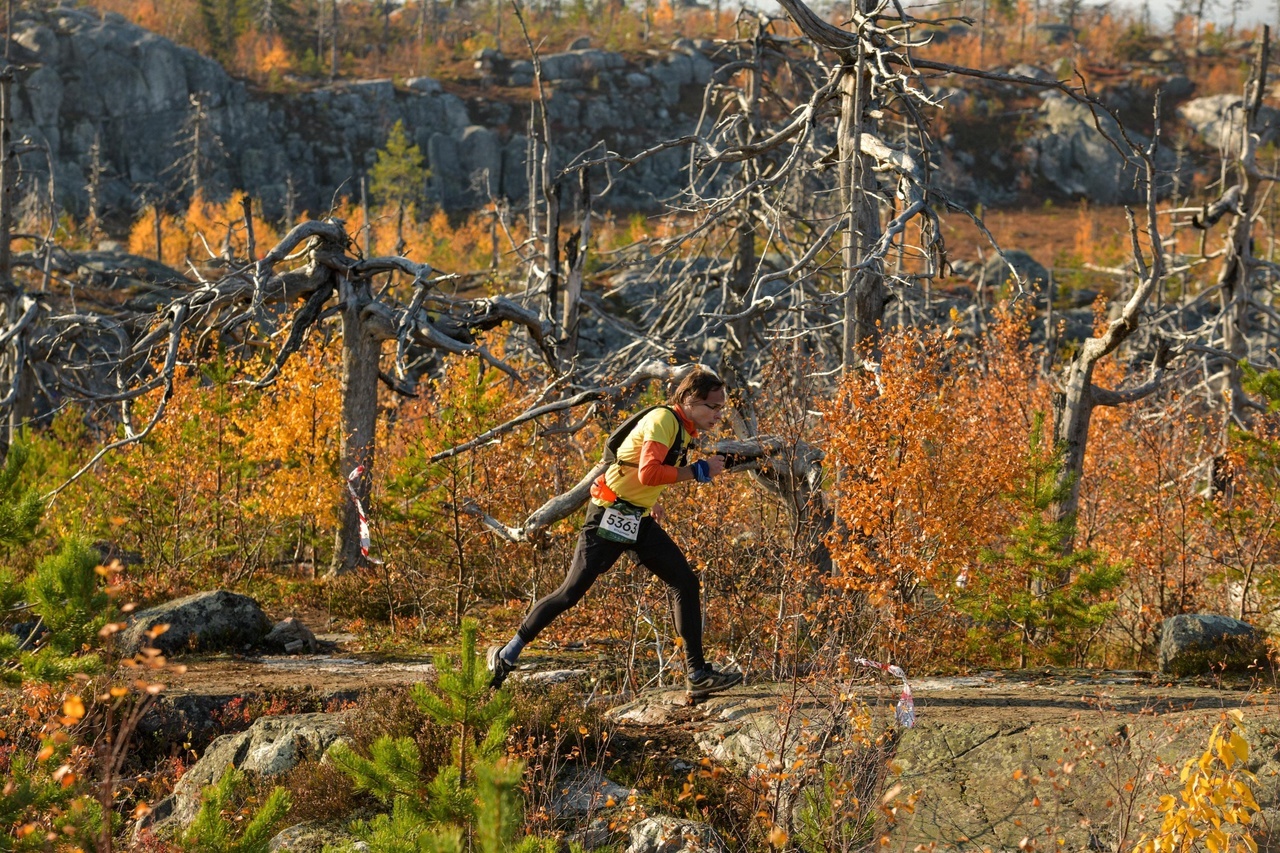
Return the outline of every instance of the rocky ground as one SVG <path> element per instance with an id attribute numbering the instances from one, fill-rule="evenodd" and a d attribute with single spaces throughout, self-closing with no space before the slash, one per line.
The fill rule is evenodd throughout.
<path id="1" fill-rule="evenodd" d="M 691 767 L 703 758 L 774 787 L 779 798 L 799 803 L 801 772 L 781 780 L 775 775 L 821 750 L 840 772 L 857 773 L 869 752 L 847 747 L 856 740 L 856 707 L 872 710 L 868 735 L 890 754 L 889 773 L 878 786 L 895 792 L 885 809 L 897 809 L 894 821 L 877 825 L 895 850 L 931 842 L 964 849 L 1013 849 L 1031 839 L 1039 846 L 1110 850 L 1124 838 L 1129 846 L 1160 817 L 1150 808 L 1157 795 L 1174 787 L 1183 761 L 1203 751 L 1210 729 L 1226 709 L 1241 708 L 1252 751 L 1249 767 L 1258 776 L 1254 794 L 1273 825 L 1280 825 L 1280 718 L 1274 686 L 1167 680 L 1146 672 L 1006 672 L 957 677 L 911 679 L 917 718 L 914 729 L 894 727 L 893 710 L 901 686 L 874 674 L 829 687 L 755 681 L 691 708 L 682 691 L 657 689 L 634 696 L 595 696 L 583 654 L 528 657 L 519 678 L 580 681 L 584 696 L 609 708 L 605 717 L 618 727 L 619 744 L 650 752 L 678 754 Z M 188 659 L 186 672 L 169 680 L 164 713 L 194 714 L 234 702 L 290 699 L 290 707 L 337 712 L 366 692 L 431 679 L 432 665 L 424 659 L 385 660 L 338 651 L 332 654 L 243 658 L 220 656 Z M 264 744 L 289 728 L 280 726 L 250 736 L 231 753 L 274 754 Z M 324 714 L 305 714 L 299 743 L 312 737 Z M 600 843 L 619 843 L 601 829 Z"/>

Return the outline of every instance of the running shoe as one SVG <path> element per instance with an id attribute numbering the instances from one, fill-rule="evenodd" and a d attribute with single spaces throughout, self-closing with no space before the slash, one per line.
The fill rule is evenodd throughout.
<path id="1" fill-rule="evenodd" d="M 495 645 L 488 648 L 487 653 L 487 669 L 493 675 L 489 684 L 490 689 L 500 689 L 509 673 L 515 669 L 515 665 L 509 662 L 501 656 L 502 646 Z"/>
<path id="2" fill-rule="evenodd" d="M 687 677 L 687 687 L 690 698 L 699 699 L 732 687 L 742 682 L 743 676 L 740 671 L 718 671 L 709 664 Z"/>

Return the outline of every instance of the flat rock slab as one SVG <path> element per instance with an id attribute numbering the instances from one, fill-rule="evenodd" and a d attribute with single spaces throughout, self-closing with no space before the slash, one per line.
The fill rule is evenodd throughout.
<path id="1" fill-rule="evenodd" d="M 1045 673 L 987 674 L 958 678 L 921 678 L 912 682 L 918 723 L 911 730 L 895 727 L 893 710 L 901 685 L 863 680 L 826 689 L 768 683 L 737 687 L 692 709 L 681 704 L 683 693 L 657 690 L 608 711 L 615 723 L 652 730 L 674 725 L 689 729 L 703 754 L 748 775 L 794 768 L 819 751 L 847 778 L 864 780 L 871 767 L 891 768 L 880 789 L 896 788 L 897 803 L 912 803 L 894 822 L 878 821 L 873 832 L 890 836 L 889 849 L 913 850 L 918 843 L 960 849 L 1017 849 L 1023 839 L 1054 839 L 1048 846 L 1069 849 L 1129 849 L 1140 833 L 1158 828 L 1157 797 L 1174 790 L 1184 761 L 1205 751 L 1210 730 L 1228 708 L 1245 712 L 1245 734 L 1252 748 L 1248 768 L 1258 776 L 1253 792 L 1273 826 L 1280 826 L 1280 713 L 1276 694 L 1155 681 L 1149 673 Z M 787 796 L 795 804 L 804 800 L 794 787 Z"/>
<path id="2" fill-rule="evenodd" d="M 266 656 L 254 658 L 208 657 L 184 660 L 186 672 L 169 677 L 167 695 L 197 693 L 205 695 L 267 693 L 305 690 L 329 694 L 342 694 L 403 686 L 426 680 L 434 680 L 435 666 L 427 659 L 384 660 L 352 655 L 298 655 L 294 656 Z"/>

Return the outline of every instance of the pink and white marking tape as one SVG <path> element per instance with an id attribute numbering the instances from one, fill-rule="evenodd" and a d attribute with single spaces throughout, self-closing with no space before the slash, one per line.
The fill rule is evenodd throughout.
<path id="1" fill-rule="evenodd" d="M 353 486 L 354 481 L 365 472 L 365 466 L 359 465 L 348 476 L 346 486 L 357 510 L 359 525 L 360 548 L 362 555 L 372 563 L 377 564 L 382 564 L 383 560 L 369 558 L 370 541 L 370 531 L 368 519 L 361 502 Z"/>
<path id="2" fill-rule="evenodd" d="M 916 718 L 912 694 L 904 671 L 897 665 L 882 663 L 863 658 L 855 658 L 854 662 L 862 666 L 883 671 L 892 676 L 900 678 L 902 682 L 902 691 L 895 710 L 896 722 L 904 728 L 913 728 Z"/>

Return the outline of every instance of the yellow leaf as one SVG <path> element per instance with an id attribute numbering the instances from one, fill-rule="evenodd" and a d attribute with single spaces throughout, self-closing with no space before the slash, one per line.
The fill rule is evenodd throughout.
<path id="1" fill-rule="evenodd" d="M 1239 760 L 1246 760 L 1249 755 L 1249 744 L 1242 736 L 1237 733 L 1232 733 L 1230 744 L 1232 751 Z"/>
<path id="2" fill-rule="evenodd" d="M 63 711 L 64 715 L 78 721 L 84 717 L 85 713 L 85 707 L 80 696 L 76 695 L 72 695 L 65 700 L 63 706 Z"/>

